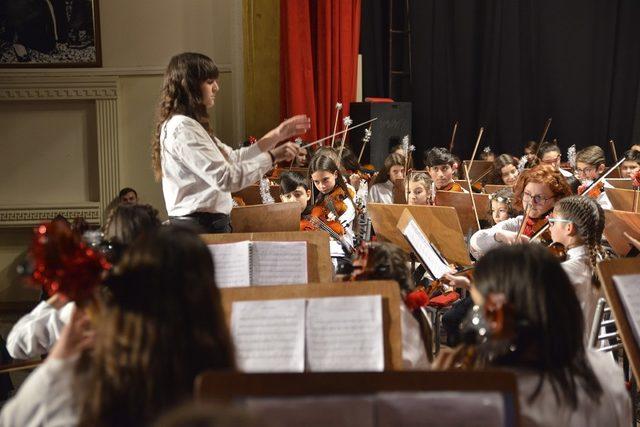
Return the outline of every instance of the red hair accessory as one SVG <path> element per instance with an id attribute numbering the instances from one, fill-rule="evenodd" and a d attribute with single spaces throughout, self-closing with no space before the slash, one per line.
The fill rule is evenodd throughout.
<path id="1" fill-rule="evenodd" d="M 430 300 L 429 296 L 428 296 L 424 287 L 420 286 L 415 290 L 406 295 L 405 299 L 405 303 L 410 311 L 414 311 L 416 309 L 427 306 L 429 304 Z"/>
<path id="2" fill-rule="evenodd" d="M 638 170 L 632 177 L 632 186 L 636 188 L 639 187 L 640 187 L 640 170 Z"/>
<path id="3" fill-rule="evenodd" d="M 257 142 L 257 138 L 253 136 L 249 136 L 248 139 L 249 144 L 252 145 L 256 143 Z"/>
<path id="4" fill-rule="evenodd" d="M 57 294 L 69 300 L 78 301 L 87 300 L 101 281 L 102 272 L 110 269 L 111 265 L 102 254 L 87 246 L 80 238 L 67 224 L 61 221 L 54 221 L 49 223 L 45 223 L 35 228 L 32 244 L 29 252 L 33 265 L 33 271 L 30 277 L 32 283 L 41 285 L 49 296 Z"/>

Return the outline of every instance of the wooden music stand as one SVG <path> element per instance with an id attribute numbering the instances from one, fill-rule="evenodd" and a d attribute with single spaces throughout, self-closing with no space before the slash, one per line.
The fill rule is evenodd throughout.
<path id="1" fill-rule="evenodd" d="M 290 202 L 286 203 L 275 203 L 266 205 L 244 206 L 234 207 L 231 212 L 231 223 L 234 233 L 261 232 L 292 231 L 297 231 L 300 229 L 301 207 L 297 202 Z"/>
<path id="2" fill-rule="evenodd" d="M 246 187 L 239 191 L 231 194 L 233 196 L 242 198 L 246 205 L 259 205 L 263 204 L 262 199 L 260 192 L 260 186 L 255 184 Z M 270 193 L 276 202 L 280 202 L 281 189 L 279 185 L 270 185 Z"/>
<path id="3" fill-rule="evenodd" d="M 627 178 L 613 178 L 607 177 L 606 180 L 610 185 L 616 188 L 623 189 L 632 190 L 633 188 L 631 179 Z"/>
<path id="4" fill-rule="evenodd" d="M 469 181 L 474 182 L 478 178 L 487 172 L 487 170 L 493 168 L 493 162 L 484 160 L 474 160 L 469 171 Z M 466 179 L 464 174 L 465 169 L 463 166 L 460 170 L 460 176 Z M 471 162 L 470 160 L 464 160 L 463 163 L 468 169 Z"/>
<path id="5" fill-rule="evenodd" d="M 484 188 L 485 193 L 488 194 L 492 194 L 502 189 L 507 188 L 513 188 L 513 186 L 506 185 L 486 184 Z"/>
<path id="6" fill-rule="evenodd" d="M 630 362 L 632 369 L 635 378 L 640 378 L 640 347 L 633 334 L 630 323 L 618 292 L 613 281 L 612 276 L 617 275 L 640 274 L 640 263 L 637 258 L 620 258 L 618 259 L 609 259 L 599 262 L 596 269 L 600 281 L 603 285 L 607 301 L 613 313 L 624 348 Z"/>
<path id="7" fill-rule="evenodd" d="M 455 208 L 459 218 L 464 234 L 470 230 L 474 232 L 478 230 L 478 228 L 473 211 L 473 206 L 469 194 L 465 193 L 445 191 L 437 191 L 436 198 L 436 204 L 439 206 L 447 206 Z M 491 222 L 490 203 L 488 194 L 473 194 L 479 219 Z"/>
<path id="8" fill-rule="evenodd" d="M 305 285 L 285 285 L 279 286 L 224 288 L 220 289 L 221 299 L 227 325 L 230 325 L 232 302 L 239 301 L 274 300 L 304 298 L 339 297 L 346 296 L 375 295 L 381 295 L 383 303 L 383 325 L 385 370 L 402 370 L 401 318 L 400 309 L 402 302 L 398 283 L 394 281 L 354 281 L 356 282 L 312 283 Z"/>
<path id="9" fill-rule="evenodd" d="M 469 256 L 456 212 L 454 208 L 439 206 L 424 206 L 368 203 L 367 207 L 376 235 L 380 240 L 392 242 L 410 254 L 413 250 L 397 227 L 398 222 L 405 209 L 409 211 L 429 239 L 438 249 L 443 256 L 448 260 L 464 266 L 472 264 Z"/>
<path id="10" fill-rule="evenodd" d="M 222 234 L 205 234 L 199 235 L 206 244 L 233 243 L 247 240 L 252 241 L 303 241 L 307 242 L 307 270 L 309 282 L 332 282 L 333 268 L 330 256 L 329 243 L 329 238 L 328 234 L 320 231 L 314 231 L 304 232 L 297 231 L 293 232 L 240 233 Z"/>
<path id="11" fill-rule="evenodd" d="M 605 210 L 605 226 L 603 234 L 615 252 L 620 256 L 625 256 L 631 250 L 632 246 L 628 239 L 622 234 L 627 233 L 633 238 L 640 239 L 640 213 L 612 210 Z"/>
<path id="12" fill-rule="evenodd" d="M 640 212 L 640 194 L 636 195 L 634 190 L 617 188 L 604 188 L 605 192 L 614 210 L 633 212 Z M 636 205 L 634 208 L 634 196 Z"/>

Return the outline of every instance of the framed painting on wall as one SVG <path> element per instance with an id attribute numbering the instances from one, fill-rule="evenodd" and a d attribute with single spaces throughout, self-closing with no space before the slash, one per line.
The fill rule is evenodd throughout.
<path id="1" fill-rule="evenodd" d="M 19 67 L 39 68 L 44 67 L 101 67 L 101 62 L 98 0 L 0 0 L 0 68 Z"/>

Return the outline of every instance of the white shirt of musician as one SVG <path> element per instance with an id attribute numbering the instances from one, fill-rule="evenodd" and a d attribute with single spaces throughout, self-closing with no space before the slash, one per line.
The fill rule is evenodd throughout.
<path id="1" fill-rule="evenodd" d="M 181 216 L 196 212 L 204 212 L 229 214 L 233 206 L 231 193 L 237 191 L 256 182 L 273 167 L 269 152 L 262 152 L 257 144 L 235 150 L 224 144 L 218 138 L 212 138 L 196 120 L 183 115 L 174 115 L 163 124 L 161 132 L 162 186 L 168 216 Z"/>
<path id="2" fill-rule="evenodd" d="M 394 204 L 394 197 L 393 193 L 394 185 L 392 181 L 388 180 L 386 182 L 380 183 L 375 184 L 371 186 L 369 190 L 368 201 L 373 203 Z"/>

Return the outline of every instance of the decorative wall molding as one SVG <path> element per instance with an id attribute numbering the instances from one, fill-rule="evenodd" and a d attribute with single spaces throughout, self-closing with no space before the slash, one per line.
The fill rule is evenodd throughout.
<path id="1" fill-rule="evenodd" d="M 75 68 L 41 69 L 33 69 L 29 68 L 21 69 L 0 69 L 0 77 L 20 77 L 37 75 L 40 76 L 74 76 L 78 77 L 85 76 L 129 76 L 152 75 L 163 75 L 167 65 L 159 66 L 125 67 L 82 68 L 84 69 Z M 216 64 L 221 73 L 231 73 L 234 68 L 232 64 Z"/>
<path id="2" fill-rule="evenodd" d="M 77 217 L 83 217 L 91 224 L 98 225 L 101 221 L 101 209 L 99 203 L 94 203 L 78 204 L 68 203 L 70 204 L 30 206 L 0 206 L 0 227 L 27 227 L 34 226 L 44 221 L 50 220 L 58 215 L 62 215 L 70 220 Z"/>
<path id="3" fill-rule="evenodd" d="M 43 219 L 48 219 L 60 213 L 71 218 L 84 215 L 89 222 L 98 223 L 102 222 L 102 214 L 112 199 L 117 193 L 119 186 L 118 149 L 118 77 L 88 76 L 30 76 L 2 78 L 0 82 L 0 102 L 32 101 L 85 100 L 94 100 L 96 105 L 96 117 L 98 164 L 98 171 L 91 171 L 98 174 L 99 201 L 82 201 L 70 204 L 63 203 L 50 206 L 29 206 L 18 208 L 7 206 L 0 206 L 0 227 L 34 226 Z"/>

